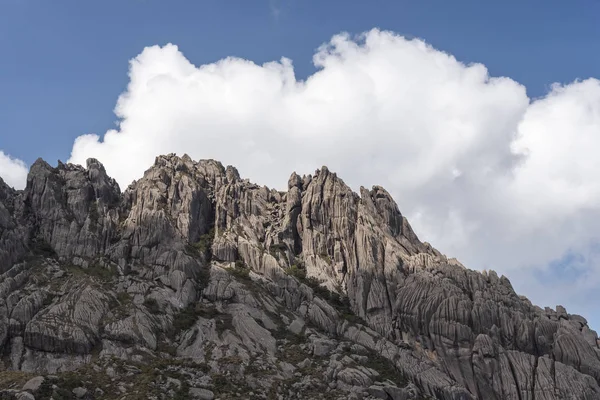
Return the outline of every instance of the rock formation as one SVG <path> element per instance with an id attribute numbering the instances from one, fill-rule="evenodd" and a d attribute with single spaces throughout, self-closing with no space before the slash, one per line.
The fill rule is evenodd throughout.
<path id="1" fill-rule="evenodd" d="M 217 399 L 466 399 L 517 400 L 600 399 L 600 352 L 598 337 L 582 316 L 568 314 L 563 307 L 541 309 L 515 293 L 507 277 L 470 270 L 419 240 L 387 191 L 379 186 L 356 193 L 325 167 L 308 176 L 290 175 L 287 192 L 279 192 L 241 179 L 237 170 L 212 160 L 197 161 L 172 155 L 158 156 L 153 166 L 123 192 L 97 160 L 89 159 L 86 167 L 60 163 L 55 168 L 40 159 L 31 167 L 25 191 L 15 191 L 0 180 L 0 397 L 17 399 L 74 398 L 99 399 L 155 399 L 178 398 Z"/>

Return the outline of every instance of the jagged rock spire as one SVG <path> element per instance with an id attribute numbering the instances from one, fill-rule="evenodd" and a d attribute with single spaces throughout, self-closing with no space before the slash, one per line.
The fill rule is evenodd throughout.
<path id="1" fill-rule="evenodd" d="M 255 382 L 254 390 L 266 395 L 269 389 L 260 384 L 280 376 L 292 381 L 296 370 L 308 375 L 312 357 L 322 357 L 312 365 L 318 373 L 308 379 L 325 392 L 346 399 L 353 388 L 365 395 L 411 398 L 424 394 L 441 399 L 600 399 L 600 352 L 597 335 L 582 317 L 570 314 L 562 307 L 543 310 L 515 293 L 507 277 L 470 270 L 418 239 L 388 191 L 378 186 L 355 193 L 339 177 L 324 166 L 311 175 L 291 174 L 285 194 L 241 179 L 238 170 L 214 160 L 195 160 L 170 154 L 156 157 L 154 165 L 122 193 L 98 160 L 88 159 L 85 167 L 60 163 L 54 168 L 40 158 L 32 165 L 24 192 L 13 191 L 0 181 L 0 304 L 0 350 L 10 355 L 11 367 L 47 375 L 113 356 L 126 362 L 138 357 L 156 359 L 168 347 L 173 355 L 211 363 L 206 370 L 223 367 L 233 355 L 242 380 Z M 370 359 L 393 366 L 415 386 L 400 387 L 382 370 L 378 373 Z M 301 348 L 280 337 L 288 329 L 306 340 Z M 260 371 L 275 371 L 258 379 L 246 366 L 263 359 Z M 299 382 L 293 389 L 311 399 L 309 387 Z M 293 360 L 294 350 L 308 359 Z"/>

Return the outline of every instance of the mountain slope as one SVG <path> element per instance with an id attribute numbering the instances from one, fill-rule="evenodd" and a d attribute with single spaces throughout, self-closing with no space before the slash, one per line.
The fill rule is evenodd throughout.
<path id="1" fill-rule="evenodd" d="M 195 162 L 186 156 L 158 156 L 153 166 L 122 193 L 97 160 L 89 159 L 86 168 L 60 163 L 55 169 L 40 159 L 32 166 L 25 191 L 16 192 L 0 181 L 0 342 L 2 357 L 0 387 L 9 398 L 189 398 L 345 398 L 534 399 L 600 399 L 600 352 L 597 336 L 583 317 L 569 314 L 561 307 L 543 310 L 516 294 L 507 278 L 471 271 L 419 240 L 389 194 L 381 186 L 355 193 L 324 166 L 312 176 L 291 175 L 287 192 L 278 192 L 241 179 L 236 169 L 211 160 Z"/>

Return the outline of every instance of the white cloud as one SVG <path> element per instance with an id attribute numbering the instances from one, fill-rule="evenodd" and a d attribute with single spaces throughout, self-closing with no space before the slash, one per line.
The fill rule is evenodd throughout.
<path id="1" fill-rule="evenodd" d="M 24 162 L 18 159 L 12 157 L 0 150 L 0 176 L 8 185 L 18 189 L 22 189 L 25 187 L 28 168 Z"/>
<path id="2" fill-rule="evenodd" d="M 392 33 L 373 30 L 357 38 L 339 34 L 315 53 L 314 64 L 320 69 L 305 81 L 296 80 L 290 59 L 259 65 L 246 60 L 230 58 L 196 68 L 173 45 L 148 47 L 131 62 L 129 88 L 120 96 L 115 111 L 121 120 L 118 130 L 108 131 L 103 137 L 87 134 L 76 139 L 70 162 L 83 163 L 87 157 L 98 157 L 123 187 L 141 176 L 157 155 L 169 152 L 187 153 L 195 159 L 214 158 L 238 167 L 242 175 L 258 182 L 283 189 L 291 172 L 312 173 L 316 167 L 326 164 L 354 188 L 379 184 L 388 188 L 423 239 L 475 269 L 492 268 L 507 274 L 520 291 L 536 300 L 577 305 L 577 291 L 549 294 L 535 285 L 534 275 L 569 251 L 587 254 L 589 245 L 600 237 L 600 158 L 596 153 L 600 147 L 600 83 L 596 78 L 553 87 L 546 97 L 530 101 L 523 86 L 511 79 L 490 77 L 482 64 L 467 65 L 419 40 L 408 40 Z M 586 274 L 600 273 L 600 267 L 588 256 L 582 266 Z M 580 284 L 579 278 L 566 277 L 563 286 Z"/>

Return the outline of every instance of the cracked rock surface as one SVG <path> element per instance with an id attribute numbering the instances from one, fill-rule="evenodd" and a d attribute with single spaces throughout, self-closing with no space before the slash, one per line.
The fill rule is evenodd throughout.
<path id="1" fill-rule="evenodd" d="M 569 314 L 563 307 L 541 309 L 515 293 L 507 277 L 472 271 L 419 240 L 387 191 L 378 186 L 355 193 L 326 166 L 307 176 L 291 175 L 286 193 L 243 180 L 236 169 L 213 160 L 196 161 L 171 154 L 157 157 L 153 166 L 123 192 L 98 161 L 90 158 L 85 167 L 60 163 L 54 168 L 40 158 L 31 168 L 24 191 L 15 191 L 0 181 L 0 398 L 19 399 L 232 399 L 370 399 L 519 400 L 600 399 L 600 351 L 598 337 L 582 316 Z"/>

